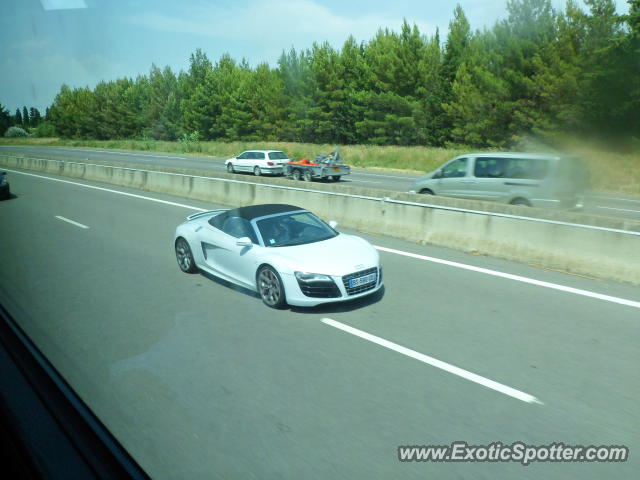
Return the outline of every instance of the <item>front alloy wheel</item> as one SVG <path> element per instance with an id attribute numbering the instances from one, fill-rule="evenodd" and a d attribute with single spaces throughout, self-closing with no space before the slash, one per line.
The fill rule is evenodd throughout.
<path id="1" fill-rule="evenodd" d="M 257 277 L 258 289 L 260 295 L 264 303 L 269 307 L 278 309 L 285 305 L 285 294 L 281 279 L 276 271 L 271 266 L 265 266 L 260 269 Z"/>
<path id="2" fill-rule="evenodd" d="M 235 173 L 235 171 L 232 163 L 230 161 L 227 165 L 227 171 L 230 173 Z"/>
<path id="3" fill-rule="evenodd" d="M 188 273 L 196 273 L 198 270 L 195 263 L 191 250 L 188 243 L 184 238 L 180 237 L 176 242 L 175 247 L 176 257 L 180 268 L 183 272 Z"/>

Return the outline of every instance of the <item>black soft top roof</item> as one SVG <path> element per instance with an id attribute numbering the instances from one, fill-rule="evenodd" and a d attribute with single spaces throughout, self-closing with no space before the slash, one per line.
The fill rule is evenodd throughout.
<path id="1" fill-rule="evenodd" d="M 249 220 L 259 217 L 275 214 L 299 210 L 305 210 L 296 206 L 284 204 L 263 204 L 261 205 L 254 205 L 242 207 L 228 211 L 228 216 L 237 216 Z"/>

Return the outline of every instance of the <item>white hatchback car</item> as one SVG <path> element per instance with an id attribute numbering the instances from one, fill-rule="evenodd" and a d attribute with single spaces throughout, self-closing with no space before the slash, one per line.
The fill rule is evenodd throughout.
<path id="1" fill-rule="evenodd" d="M 246 172 L 252 172 L 255 176 L 266 175 L 282 175 L 284 172 L 284 164 L 290 161 L 287 155 L 282 151 L 270 150 L 251 150 L 243 152 L 237 156 L 229 159 L 224 162 L 229 173 Z"/>

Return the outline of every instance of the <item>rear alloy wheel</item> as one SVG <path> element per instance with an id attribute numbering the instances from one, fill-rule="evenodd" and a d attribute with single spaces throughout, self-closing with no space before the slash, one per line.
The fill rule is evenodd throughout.
<path id="1" fill-rule="evenodd" d="M 188 242 L 183 238 L 181 237 L 177 239 L 175 246 L 176 257 L 180 268 L 183 272 L 188 273 L 196 273 L 198 269 L 195 264 L 195 262 L 190 248 Z"/>
<path id="2" fill-rule="evenodd" d="M 312 175 L 310 170 L 305 170 L 303 176 L 304 181 L 308 182 L 312 181 Z"/>
<path id="3" fill-rule="evenodd" d="M 291 175 L 291 176 L 293 180 L 299 181 L 301 178 L 301 173 L 299 169 L 294 169 Z"/>
<path id="4" fill-rule="evenodd" d="M 261 170 L 259 166 L 255 166 L 253 172 L 255 176 L 261 176 Z"/>
<path id="5" fill-rule="evenodd" d="M 235 171 L 232 163 L 230 161 L 227 165 L 227 171 L 230 173 L 235 173 Z"/>
<path id="6" fill-rule="evenodd" d="M 282 308 L 286 303 L 285 294 L 282 282 L 277 272 L 271 266 L 263 266 L 259 271 L 257 275 L 257 283 L 258 291 L 264 303 L 269 307 L 277 309 Z"/>

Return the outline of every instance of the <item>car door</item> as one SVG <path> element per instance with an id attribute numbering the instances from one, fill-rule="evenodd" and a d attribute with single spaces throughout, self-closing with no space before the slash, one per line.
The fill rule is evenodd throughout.
<path id="1" fill-rule="evenodd" d="M 438 180 L 436 184 L 436 194 L 440 195 L 456 197 L 465 197 L 468 193 L 469 187 L 474 181 L 473 177 L 469 177 L 469 158 L 456 158 L 443 166 L 440 170 L 438 176 Z"/>
<path id="2" fill-rule="evenodd" d="M 251 166 L 249 170 L 252 171 L 257 166 L 261 168 L 265 167 L 266 165 L 265 154 L 264 152 L 253 152 L 253 158 L 251 162 Z"/>
<path id="3" fill-rule="evenodd" d="M 473 176 L 475 183 L 469 185 L 468 198 L 489 201 L 505 201 L 507 189 L 504 180 L 507 159 L 498 157 L 477 157 L 474 159 Z"/>
<path id="4" fill-rule="evenodd" d="M 220 228 L 221 225 L 227 217 L 227 213 L 222 213 L 216 218 L 210 219 L 209 221 L 197 226 L 195 230 L 195 234 L 198 245 L 197 248 L 194 244 L 194 250 L 198 249 L 198 256 L 202 255 L 202 260 L 205 267 L 211 270 L 214 274 L 219 275 L 223 274 L 217 261 L 216 256 L 216 251 L 220 248 L 219 245 L 224 242 L 225 235 Z M 213 221 L 218 227 L 211 225 Z"/>
<path id="5" fill-rule="evenodd" d="M 247 151 L 245 151 L 236 157 L 235 161 L 232 163 L 234 163 L 234 167 L 236 171 L 246 171 L 248 158 L 250 157 L 251 152 Z"/>
<path id="6" fill-rule="evenodd" d="M 217 269 L 226 276 L 249 288 L 255 287 L 255 273 L 258 266 L 257 261 L 259 247 L 253 228 L 247 220 L 240 217 L 229 216 L 225 221 L 222 227 L 221 235 L 217 236 L 217 243 L 212 255 Z M 251 239 L 254 244 L 250 247 L 236 245 L 237 240 L 243 237 L 247 237 Z"/>

